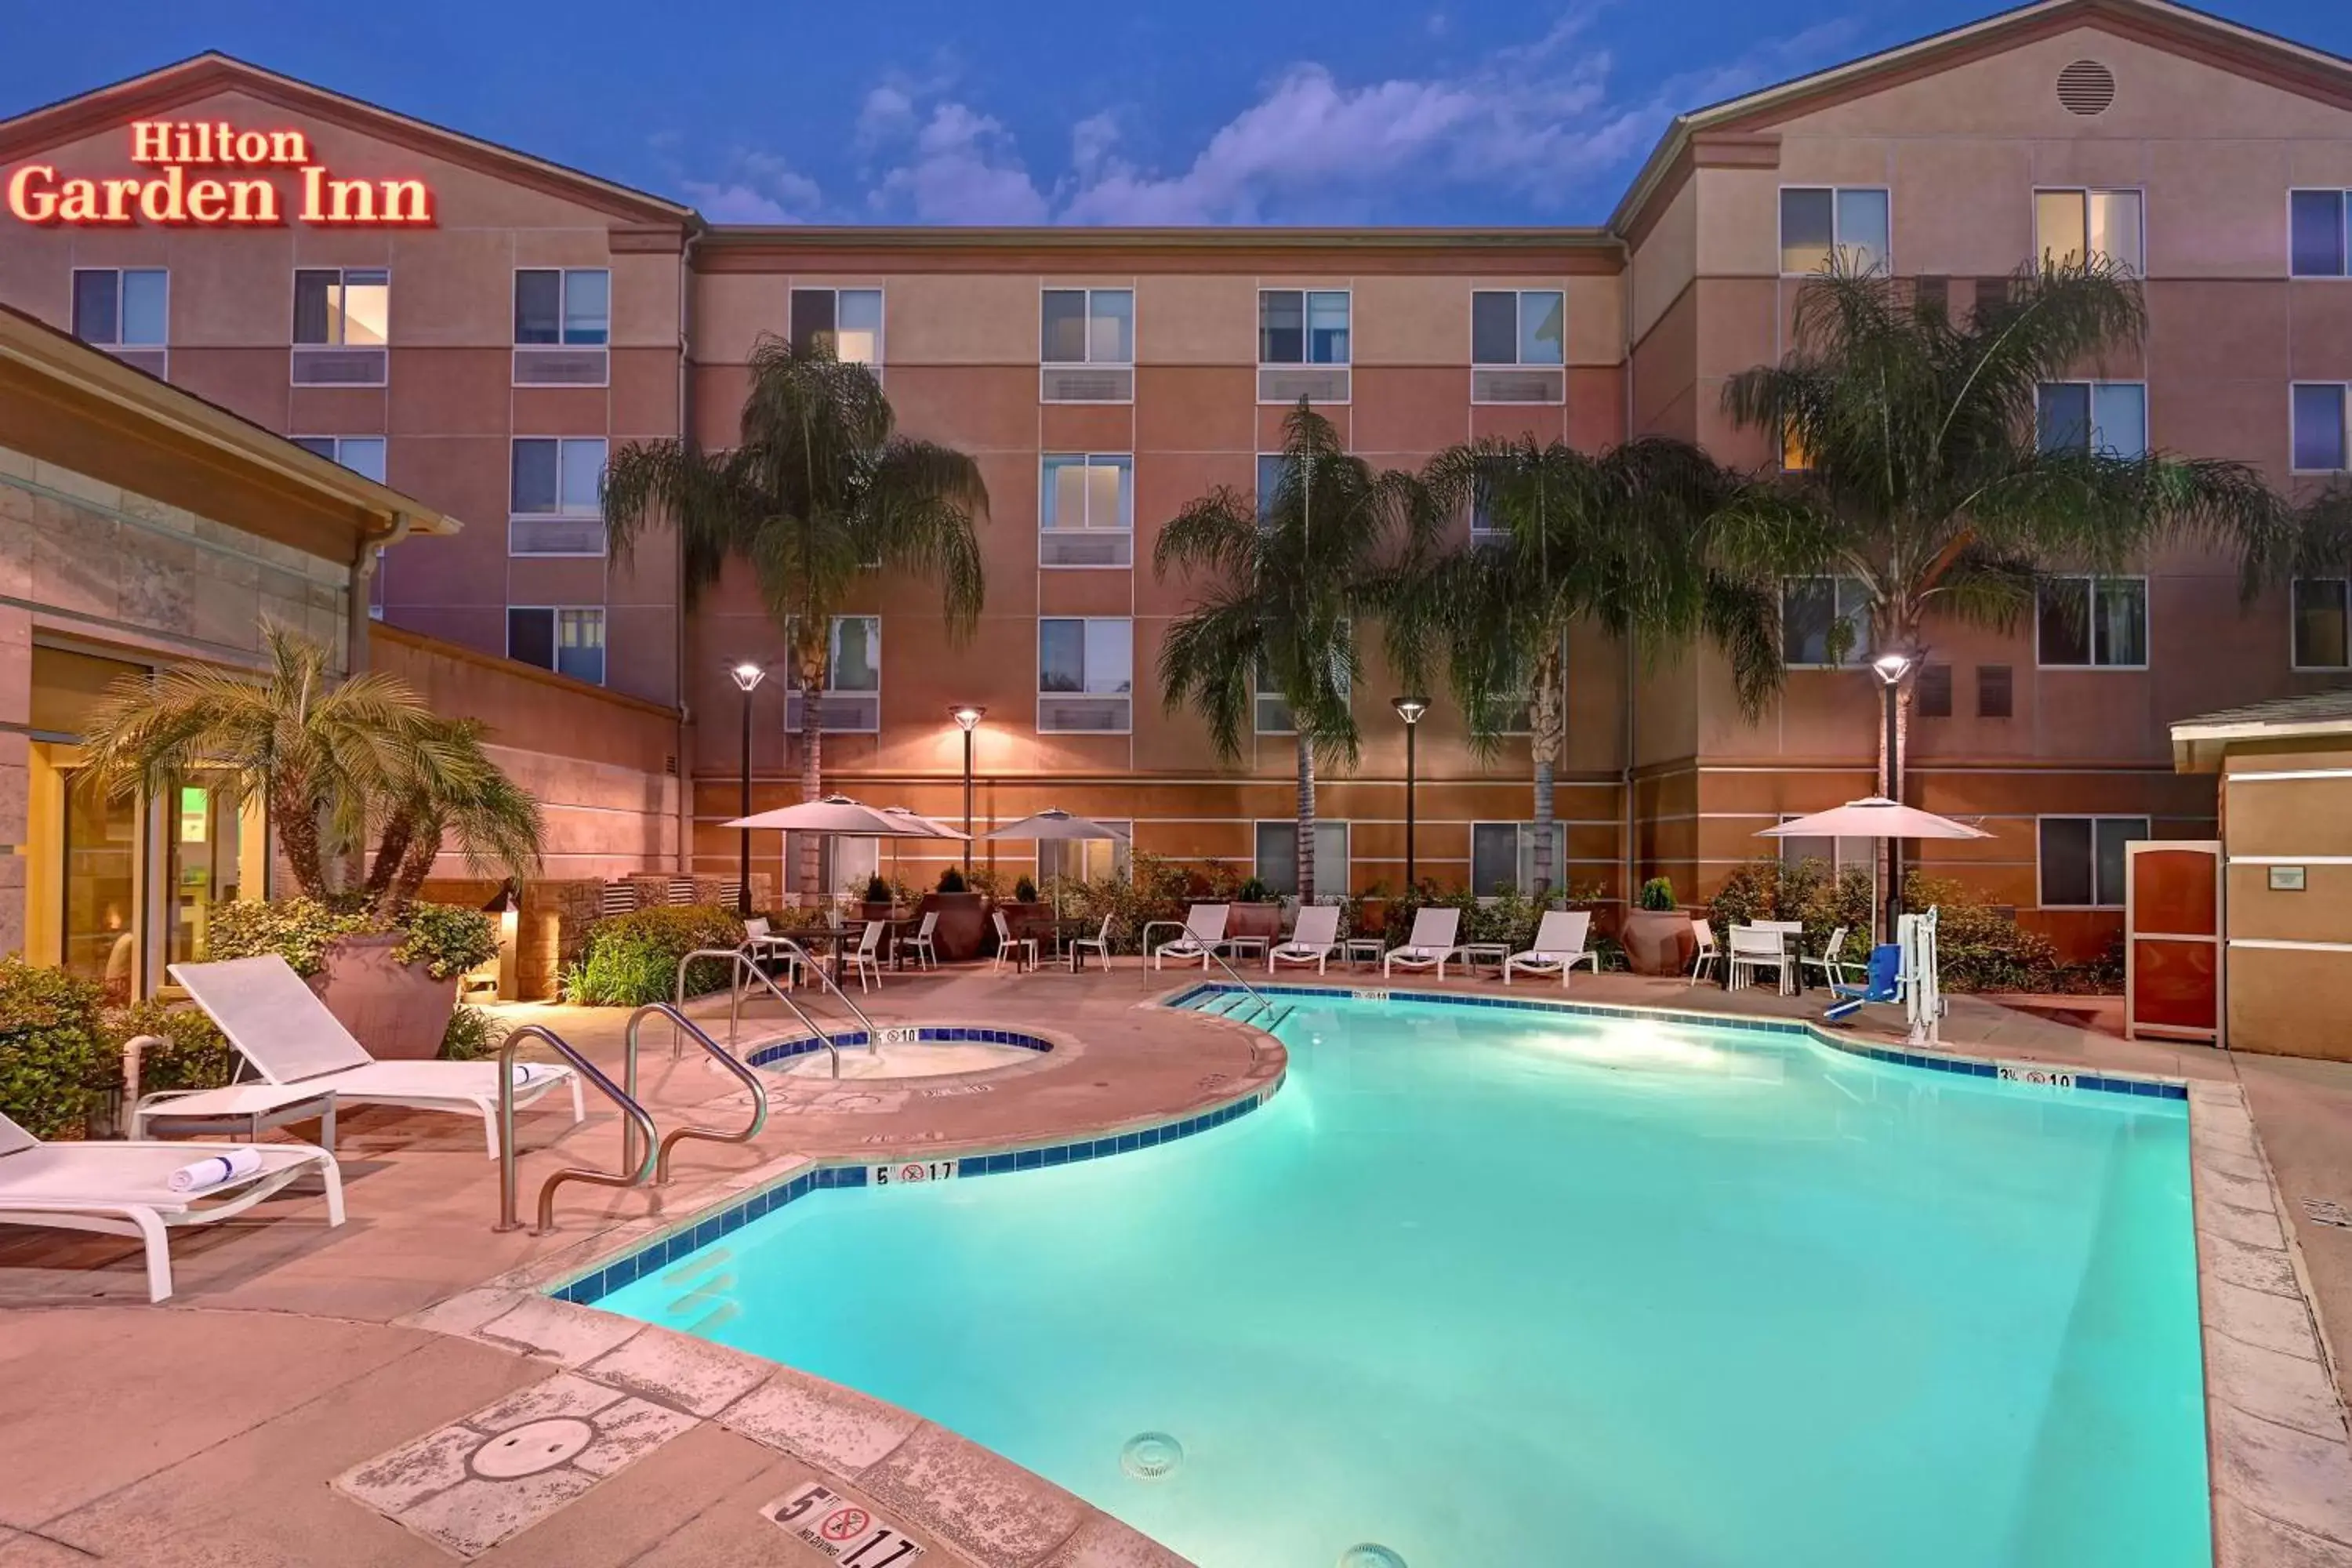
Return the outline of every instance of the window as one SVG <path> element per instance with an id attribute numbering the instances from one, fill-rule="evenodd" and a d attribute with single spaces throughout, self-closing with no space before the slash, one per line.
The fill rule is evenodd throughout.
<path id="1" fill-rule="evenodd" d="M 1042 460 L 1040 563 L 1047 566 L 1129 566 L 1132 560 L 1133 458 L 1126 454 L 1046 455 Z"/>
<path id="2" fill-rule="evenodd" d="M 2013 716 L 2013 668 L 2008 664 L 1987 664 L 1977 667 L 1977 716 L 1980 719 L 2008 720 Z"/>
<path id="3" fill-rule="evenodd" d="M 2347 429 L 2347 387 L 2342 384 L 2295 384 L 2292 388 L 2293 451 L 2291 465 L 2295 471 L 2315 472 L 2342 471 L 2347 468 L 2347 450 L 2352 450 Z"/>
<path id="4" fill-rule="evenodd" d="M 1276 897 L 1292 898 L 1298 896 L 1297 822 L 1293 821 L 1259 821 L 1255 826 L 1254 873 Z M 1344 821 L 1318 819 L 1313 826 L 1317 902 L 1332 901 L 1346 895 L 1349 888 L 1349 826 Z"/>
<path id="5" fill-rule="evenodd" d="M 1510 889 L 1531 892 L 1535 884 L 1534 856 L 1537 836 L 1533 823 L 1473 823 L 1472 846 L 1472 892 L 1478 898 L 1495 897 Z M 1555 821 L 1552 826 L 1552 878 L 1555 888 L 1566 885 L 1564 825 Z"/>
<path id="6" fill-rule="evenodd" d="M 1131 871 L 1131 820 L 1097 818 L 1101 826 L 1117 830 L 1123 836 L 1116 839 L 1042 840 L 1037 844 L 1039 880 L 1096 881 L 1115 878 L 1125 879 Z"/>
<path id="7" fill-rule="evenodd" d="M 2099 258 L 2135 276 L 2143 274 L 2142 193 L 2137 190 L 2057 189 L 2035 192 L 2036 259 L 2044 263 L 2080 264 L 2087 258 Z"/>
<path id="8" fill-rule="evenodd" d="M 1884 188 L 1785 187 L 1780 194 L 1781 271 L 1786 275 L 1810 275 L 1828 268 L 1834 255 L 1845 270 L 1855 273 L 1890 271 L 1889 192 Z"/>
<path id="9" fill-rule="evenodd" d="M 2352 666 L 2352 605 L 2347 602 L 2347 580 L 2343 578 L 2297 579 L 2293 584 L 2293 666 L 2299 669 L 2342 669 Z"/>
<path id="10" fill-rule="evenodd" d="M 1039 731 L 1049 732 L 1126 733 L 1130 728 L 1133 653 L 1132 620 L 1123 617 L 1044 617 L 1039 620 L 1038 689 Z"/>
<path id="11" fill-rule="evenodd" d="M 302 268 L 296 271 L 293 342 L 299 345 L 382 346 L 388 342 L 389 272 L 380 268 Z"/>
<path id="12" fill-rule="evenodd" d="M 1259 293 L 1259 342 L 1261 364 L 1348 364 L 1350 360 L 1350 295 L 1345 290 L 1262 289 Z"/>
<path id="13" fill-rule="evenodd" d="M 1949 719 L 1953 712 L 1953 682 L 1951 667 L 1948 664 L 1923 663 L 1919 671 L 1915 695 L 1916 714 L 1922 718 Z"/>
<path id="14" fill-rule="evenodd" d="M 2039 822 L 2040 903 L 2045 908 L 2119 908 L 2125 904 L 2126 844 L 2150 837 L 2147 816 L 2044 816 Z"/>
<path id="15" fill-rule="evenodd" d="M 1286 698 L 1261 663 L 1256 668 L 1254 688 L 1254 731 L 1259 734 L 1292 734 L 1297 732 L 1294 714 Z M 1334 673 L 1340 695 L 1345 699 L 1351 694 L 1351 675 L 1343 664 Z M 1349 628 L 1342 623 L 1343 637 Z"/>
<path id="16" fill-rule="evenodd" d="M 2103 383 L 2068 382 L 2041 384 L 2037 393 L 2038 443 L 2042 452 L 2090 452 L 2112 458 L 2137 458 L 2147 453 L 2146 386 L 2141 383 Z"/>
<path id="17" fill-rule="evenodd" d="M 1133 363 L 1133 291 L 1129 289 L 1047 289 L 1042 294 L 1041 360 L 1047 364 L 1077 363 L 1129 365 Z"/>
<path id="18" fill-rule="evenodd" d="M 2291 235 L 2291 275 L 2297 277 L 2338 278 L 2352 270 L 2352 250 L 2347 250 L 2347 193 L 2341 190 L 2296 190 L 2290 193 Z"/>
<path id="19" fill-rule="evenodd" d="M 509 607 L 508 624 L 508 658 L 592 684 L 604 683 L 604 610 L 600 608 Z"/>
<path id="20" fill-rule="evenodd" d="M 829 630 L 825 680 L 818 721 L 825 732 L 877 733 L 879 730 L 880 616 L 834 616 Z M 786 732 L 797 733 L 801 726 L 802 700 L 797 669 L 787 667 Z M 793 635 L 792 625 L 787 623 L 787 638 Z"/>
<path id="21" fill-rule="evenodd" d="M 2145 668 L 2147 663 L 2147 581 L 2143 578 L 2095 578 L 2087 576 L 2061 576 L 2045 580 L 2038 590 L 2038 663 L 2044 668 L 2087 667 Z"/>
<path id="22" fill-rule="evenodd" d="M 293 437 L 295 444 L 379 483 L 384 483 L 386 440 L 380 437 Z"/>
<path id="23" fill-rule="evenodd" d="M 522 345 L 601 346 L 609 342 L 610 272 L 605 269 L 524 268 L 515 272 L 514 342 Z"/>
<path id="24" fill-rule="evenodd" d="M 1279 490 L 1291 468 L 1291 460 L 1286 454 L 1262 454 L 1257 455 L 1255 471 L 1255 503 L 1257 519 L 1263 524 L 1270 516 Z"/>
<path id="25" fill-rule="evenodd" d="M 1564 294 L 1557 290 L 1474 290 L 1472 297 L 1472 359 L 1475 365 L 1532 365 L 1559 366 L 1564 363 Z"/>
<path id="26" fill-rule="evenodd" d="M 602 481 L 606 456 L 606 441 L 600 437 L 577 438 L 522 437 L 512 441 L 510 513 L 516 516 L 598 516 Z"/>
<path id="27" fill-rule="evenodd" d="M 1795 868 L 1807 860 L 1820 861 L 1838 875 L 1853 868 L 1875 873 L 1881 841 L 1866 837 L 1787 837 L 1780 839 L 1780 858 L 1783 868 Z M 1780 820 L 1784 823 L 1793 819 L 1784 814 Z"/>
<path id="28" fill-rule="evenodd" d="M 1781 627 L 1783 661 L 1791 667 L 1830 667 L 1861 658 L 1868 653 L 1871 596 L 1866 584 L 1857 577 L 1783 577 L 1781 584 Z"/>
<path id="29" fill-rule="evenodd" d="M 794 351 L 804 353 L 821 345 L 829 346 L 836 360 L 877 367 L 881 364 L 883 297 L 881 289 L 793 289 L 790 300 L 790 336 Z"/>
<path id="30" fill-rule="evenodd" d="M 72 274 L 73 335 L 88 344 L 107 348 L 163 347 L 167 342 L 168 272 L 161 268 L 80 268 Z"/>

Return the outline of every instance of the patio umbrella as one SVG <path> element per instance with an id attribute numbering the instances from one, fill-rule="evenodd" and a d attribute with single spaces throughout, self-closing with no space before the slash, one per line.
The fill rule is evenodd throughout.
<path id="1" fill-rule="evenodd" d="M 1049 841 L 1102 840 L 1125 842 L 1129 836 L 1102 824 L 1058 808 L 1049 808 L 998 828 L 982 837 L 991 839 Z M 1055 876 L 1055 912 L 1059 915 L 1062 878 Z"/>
<path id="2" fill-rule="evenodd" d="M 723 827 L 740 829 L 772 829 L 831 837 L 898 837 L 930 838 L 941 836 L 937 827 L 908 813 L 899 816 L 835 795 L 814 801 L 806 801 L 722 823 Z"/>
<path id="3" fill-rule="evenodd" d="M 1892 839 L 1975 839 L 1993 837 L 1983 829 L 1882 797 L 1867 797 L 1759 831 L 1758 836 L 1781 837 L 1866 837 L 1883 841 Z M 1899 886 L 1886 889 L 1885 940 L 1894 940 Z"/>
<path id="4" fill-rule="evenodd" d="M 885 815 L 898 820 L 918 832 L 910 835 L 952 841 L 967 841 L 970 836 L 947 825 L 921 816 L 902 805 L 893 805 L 883 809 Z M 894 840 L 891 850 L 892 879 L 898 881 L 898 848 Z"/>

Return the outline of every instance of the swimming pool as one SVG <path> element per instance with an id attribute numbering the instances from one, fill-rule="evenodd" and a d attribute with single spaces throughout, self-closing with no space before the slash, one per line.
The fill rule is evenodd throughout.
<path id="1" fill-rule="evenodd" d="M 814 1193 L 602 1298 L 600 1306 L 768 1355 L 917 1411 L 1025 1465 L 1210 1568 L 1516 1564 L 2162 1568 L 2210 1563 L 2203 1400 L 2184 1103 L 1992 1081 L 1858 1058 L 1796 1035 L 1609 1017 L 1315 995 L 1281 1023 L 1291 1074 L 1261 1111 L 1155 1148 L 993 1178 Z"/>

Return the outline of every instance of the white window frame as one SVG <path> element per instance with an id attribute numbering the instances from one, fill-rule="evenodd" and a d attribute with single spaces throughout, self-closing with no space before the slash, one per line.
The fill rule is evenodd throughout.
<path id="1" fill-rule="evenodd" d="M 882 647 L 882 616 L 878 613 L 834 615 L 828 621 L 824 692 L 875 696 L 878 700 L 882 691 L 883 659 Z M 845 689 L 838 685 L 837 679 L 841 667 L 839 634 L 844 622 L 863 621 L 873 623 L 874 687 L 863 689 Z M 787 678 L 788 689 L 797 689 L 797 673 L 795 669 Z"/>
<path id="2" fill-rule="evenodd" d="M 566 510 L 562 503 L 563 448 L 566 445 L 592 441 L 604 447 L 605 463 L 599 469 L 600 499 L 604 474 L 610 459 L 610 439 L 602 436 L 587 437 L 520 436 L 510 437 L 509 464 L 510 547 L 511 555 L 511 524 L 517 521 L 579 521 L 593 517 L 599 520 L 599 548 L 592 552 L 530 552 L 522 559 L 603 559 L 609 554 L 609 531 L 602 526 L 601 506 L 587 510 Z M 524 511 L 516 509 L 512 489 L 515 449 L 526 442 L 553 442 L 557 447 L 557 510 L 551 511 Z"/>
<path id="3" fill-rule="evenodd" d="M 1126 698 L 1129 722 L 1120 728 L 1102 730 L 1041 729 L 1039 733 L 1057 735 L 1076 734 L 1130 734 L 1133 730 L 1135 634 L 1134 616 L 1060 615 L 1040 615 L 1036 619 L 1034 691 L 1041 705 L 1045 700 L 1059 698 Z M 1081 628 L 1081 659 L 1085 658 L 1086 626 L 1097 622 L 1118 622 L 1128 627 L 1129 666 L 1124 689 L 1115 692 L 1095 692 L 1086 689 L 1083 668 L 1079 691 L 1048 691 L 1044 685 L 1044 627 L 1047 622 L 1077 622 Z"/>
<path id="4" fill-rule="evenodd" d="M 2042 195 L 2077 195 L 2083 199 L 2083 223 L 2086 253 L 2089 247 L 2089 198 L 2095 195 L 2114 195 L 2130 194 L 2138 197 L 2137 242 L 2140 258 L 2137 267 L 2130 268 L 2131 277 L 2147 278 L 2148 195 L 2144 186 L 2120 185 L 2034 185 L 2030 194 L 2033 236 L 2032 261 L 2038 268 L 2048 252 L 2039 228 L 2039 203 Z M 2053 259 L 2063 263 L 2063 256 L 2053 256 Z"/>
<path id="5" fill-rule="evenodd" d="M 2036 815 L 2035 825 L 2036 910 L 2105 910 L 2124 909 L 2126 905 L 2122 898 L 2112 903 L 2095 901 L 2080 904 L 2050 903 L 2042 901 L 2045 889 L 2043 849 L 2043 824 L 2053 821 L 2085 821 L 2092 824 L 2090 879 L 2095 901 L 2097 897 L 2097 825 L 2102 822 L 2136 822 L 2141 826 L 2139 840 L 2153 841 L 2153 820 L 2148 815 L 2123 813 L 2054 813 Z M 2129 878 L 2129 860 L 2126 853 L 2124 876 Z"/>
<path id="6" fill-rule="evenodd" d="M 1780 278 L 1801 279 L 1818 275 L 1814 272 L 1791 272 L 1785 269 L 1786 248 L 1784 226 L 1785 195 L 1789 191 L 1829 191 L 1832 195 L 1832 253 L 1846 248 L 1838 211 L 1838 196 L 1841 193 L 1875 191 L 1886 197 L 1887 232 L 1880 276 L 1894 277 L 1896 268 L 1893 247 L 1893 207 L 1891 184 L 1852 184 L 1784 183 L 1777 188 L 1775 205 L 1776 269 Z"/>
<path id="7" fill-rule="evenodd" d="M 1866 602 L 1860 611 L 1840 614 L 1836 608 L 1837 584 L 1847 583 L 1862 584 L 1864 595 L 1868 591 L 1865 581 L 1850 574 L 1786 574 L 1780 578 L 1780 647 L 1786 669 L 1853 669 L 1866 665 L 1871 656 L 1871 633 Z M 1832 584 L 1832 620 L 1852 620 L 1857 613 L 1863 619 L 1845 660 L 1835 662 L 1805 662 L 1787 658 L 1788 638 L 1788 594 L 1791 584 L 1828 581 Z"/>
<path id="8" fill-rule="evenodd" d="M 2297 577 L 2290 581 L 2287 609 L 2290 668 L 2296 672 L 2339 674 L 2352 668 L 2352 577 Z M 2332 583 L 2336 585 L 2347 616 L 2347 658 L 2346 662 L 2336 664 L 2306 664 L 2300 661 L 2298 613 L 2296 604 L 2296 592 L 2305 583 Z"/>
<path id="9" fill-rule="evenodd" d="M 172 296 L 171 269 L 167 267 L 74 267 L 70 270 L 68 307 L 69 330 L 79 325 L 70 319 L 79 296 L 79 278 L 85 273 L 105 273 L 113 275 L 116 334 L 114 342 L 102 343 L 79 337 L 78 331 L 72 333 L 79 342 L 110 352 L 145 351 L 168 353 L 171 337 Z M 153 274 L 163 277 L 164 290 L 164 329 L 163 341 L 152 343 L 132 343 L 122 341 L 124 276 L 131 273 Z"/>
<path id="10" fill-rule="evenodd" d="M 2352 187 L 2320 186 L 2290 186 L 2284 197 L 2286 256 L 2285 275 L 2292 281 L 2327 282 L 2352 279 Z M 2340 201 L 2339 216 L 2346 232 L 2338 237 L 2344 254 L 2344 270 L 2335 273 L 2299 273 L 2294 270 L 2294 197 L 2299 194 L 2328 194 L 2336 195 Z"/>
<path id="11" fill-rule="evenodd" d="M 1102 285 L 1041 283 L 1038 293 L 1039 363 L 1040 368 L 1089 364 L 1133 370 L 1139 335 L 1137 289 L 1131 285 Z M 1076 292 L 1086 295 L 1086 316 L 1089 327 L 1086 334 L 1087 358 L 1072 360 L 1045 359 L 1043 310 L 1045 294 Z M 1091 328 L 1093 295 L 1121 292 L 1129 297 L 1129 356 L 1122 361 L 1093 358 Z"/>
<path id="12" fill-rule="evenodd" d="M 1135 454 L 1131 452 L 1076 452 L 1055 451 L 1040 453 L 1038 471 L 1040 480 L 1038 506 L 1039 562 L 1041 569 L 1059 571 L 1133 571 L 1133 553 L 1135 484 Z M 1116 527 L 1098 527 L 1090 520 L 1079 528 L 1047 526 L 1046 514 L 1053 489 L 1048 479 L 1054 464 L 1068 465 L 1074 462 L 1088 469 L 1098 465 L 1116 468 L 1124 463 L 1125 478 L 1121 498 L 1122 521 Z M 1048 563 L 1044 558 L 1046 535 L 1070 534 L 1125 534 L 1130 539 L 1129 560 L 1126 565 Z"/>
<path id="13" fill-rule="evenodd" d="M 1352 825 L 1350 819 L 1318 816 L 1314 829 L 1318 837 L 1328 828 L 1337 829 L 1342 839 L 1337 890 L 1327 885 L 1327 861 L 1318 844 L 1316 854 L 1316 879 L 1318 885 L 1317 904 L 1343 902 L 1352 893 Z M 1269 826 L 1297 829 L 1296 816 L 1253 819 L 1251 876 L 1262 881 L 1269 881 L 1258 862 L 1259 829 Z M 1297 892 L 1276 895 L 1282 899 L 1297 900 Z M 1292 873 L 1295 879 L 1295 859 Z"/>
<path id="14" fill-rule="evenodd" d="M 2286 426 L 2290 452 L 2290 472 L 2298 475 L 2335 475 L 2352 471 L 2352 383 L 2323 380 L 2295 380 L 2289 383 Z M 2346 466 L 2331 468 L 2307 468 L 2295 465 L 2295 422 L 2294 394 L 2298 388 L 2321 387 L 2340 389 L 2347 429 L 2342 434 L 2342 447 Z"/>
<path id="15" fill-rule="evenodd" d="M 331 449 L 325 453 L 313 453 L 381 484 L 387 482 L 383 476 L 371 475 L 352 466 L 344 458 L 342 450 L 345 444 L 353 441 L 371 441 L 383 447 L 388 462 L 388 437 L 383 435 L 357 435 L 346 436 L 310 434 L 289 437 L 298 446 L 311 442 L 324 442 L 330 444 Z"/>
<path id="16" fill-rule="evenodd" d="M 1259 369 L 1312 368 L 1319 365 L 1339 369 L 1352 369 L 1354 342 L 1353 289 L 1348 286 L 1276 285 L 1261 285 L 1257 289 L 1254 329 Z M 1264 309 L 1265 297 L 1274 293 L 1296 293 L 1301 295 L 1302 321 L 1302 356 L 1311 355 L 1312 333 L 1310 296 L 1338 294 L 1347 300 L 1347 329 L 1348 358 L 1323 363 L 1306 356 L 1296 362 L 1265 360 Z"/>
<path id="17" fill-rule="evenodd" d="M 509 605 L 506 629 L 506 658 L 520 663 L 512 649 L 512 615 L 517 611 L 550 614 L 550 651 L 557 662 L 551 666 L 530 665 L 534 668 L 603 688 L 610 672 L 609 616 L 607 606 L 570 605 Z M 600 669 L 598 678 L 593 682 L 561 669 L 562 621 L 565 615 L 594 615 L 599 626 Z"/>
<path id="18" fill-rule="evenodd" d="M 1530 892 L 1533 877 L 1533 837 L 1536 824 L 1529 820 L 1481 818 L 1472 820 L 1469 846 L 1469 868 L 1466 882 L 1474 890 L 1474 897 L 1482 904 L 1492 904 L 1500 895 L 1496 893 L 1475 894 L 1476 850 L 1479 829 L 1508 826 L 1515 829 L 1514 889 L 1524 895 Z M 1553 823 L 1558 850 L 1552 888 L 1564 890 L 1569 881 L 1567 873 L 1568 822 L 1556 816 Z"/>
<path id="19" fill-rule="evenodd" d="M 551 343 L 524 343 L 518 336 L 512 346 L 522 348 L 556 349 L 611 349 L 613 334 L 613 291 L 612 270 L 609 267 L 515 266 L 509 296 L 509 332 L 516 331 L 514 304 L 519 294 L 520 276 L 525 273 L 553 272 L 559 275 L 557 341 Z M 573 343 L 565 337 L 569 294 L 574 274 L 597 273 L 605 278 L 606 301 L 604 337 L 595 343 Z"/>
<path id="20" fill-rule="evenodd" d="M 878 381 L 882 374 L 887 356 L 887 289 L 878 283 L 813 285 L 794 284 L 788 289 L 785 323 L 787 334 L 791 330 L 791 296 L 803 292 L 833 294 L 837 351 L 840 310 L 839 296 L 845 292 L 874 293 L 877 305 L 874 359 L 870 362 L 864 362 Z M 1042 343 L 1042 304 L 1041 300 L 1041 347 Z"/>
<path id="21" fill-rule="evenodd" d="M 1787 847 L 1792 843 L 1811 841 L 1815 838 L 1828 838 L 1833 847 L 1829 861 L 1833 876 L 1842 876 L 1849 868 L 1871 871 L 1874 884 L 1879 875 L 1883 854 L 1883 841 L 1860 837 L 1820 835 L 1806 838 L 1781 838 L 1779 860 L 1785 868 L 1790 862 Z M 1777 823 L 1782 826 L 1800 819 L 1801 814 L 1780 813 Z M 1821 858 L 1817 857 L 1798 857 L 1800 862 L 1804 858 Z"/>
<path id="22" fill-rule="evenodd" d="M 2154 647 L 2153 603 L 2147 574 L 2106 574 L 2066 573 L 2051 574 L 2038 589 L 2033 608 L 2035 667 L 2037 670 L 2065 671 L 2146 671 L 2151 668 Z M 2092 659 L 2084 663 L 2048 663 L 2043 658 L 2041 641 L 2041 589 L 2056 581 L 2083 583 L 2087 596 L 2098 583 L 2138 583 L 2141 586 L 2140 602 L 2143 613 L 2141 663 L 2098 662 L 2096 643 L 2095 598 L 2087 603 L 2085 626 Z"/>
<path id="23" fill-rule="evenodd" d="M 2086 433 L 2084 450 L 2092 455 L 2145 457 L 2151 449 L 2148 428 L 2153 420 L 2148 384 L 2144 379 L 2108 379 L 2067 378 L 2037 383 L 2037 450 L 2039 447 L 2039 394 L 2042 388 L 2080 386 L 2087 389 L 2087 406 L 2092 428 Z M 2127 455 L 2114 447 L 2096 445 L 2095 440 L 2100 429 L 2097 418 L 2097 394 L 2102 388 L 2136 387 L 2139 389 L 2142 423 L 2138 453 Z"/>
<path id="24" fill-rule="evenodd" d="M 299 279 L 301 273 L 331 272 L 336 275 L 336 289 L 347 289 L 349 276 L 353 273 L 382 274 L 386 296 L 384 342 L 379 344 L 352 343 L 345 340 L 330 339 L 320 343 L 305 343 L 292 339 L 294 325 L 289 318 L 289 345 L 297 349 L 375 349 L 389 355 L 391 321 L 390 295 L 393 285 L 393 269 L 387 266 L 320 266 L 301 265 L 291 268 L 291 293 L 289 297 L 289 314 L 299 310 Z M 509 294 L 509 316 L 511 312 L 511 298 Z"/>
<path id="25" fill-rule="evenodd" d="M 1087 872 L 1087 862 L 1099 847 L 1109 854 L 1111 878 L 1121 879 L 1132 876 L 1133 819 L 1098 818 L 1094 819 L 1101 826 L 1120 830 L 1126 837 L 1114 839 L 1087 839 L 1038 840 L 1036 847 L 1036 879 L 1042 887 L 1058 874 L 1069 880 L 1081 882 L 1092 879 Z M 1057 866 L 1048 867 L 1047 859 L 1049 850 L 1057 856 L 1075 855 L 1079 864 L 1075 876 Z"/>
<path id="26" fill-rule="evenodd" d="M 1566 335 L 1568 320 L 1565 288 L 1475 287 L 1470 290 L 1469 321 L 1470 360 L 1473 369 L 1563 369 L 1566 365 Z M 1562 353 L 1559 363 L 1531 363 L 1516 357 L 1524 336 L 1525 299 L 1530 295 L 1548 295 L 1560 300 L 1562 328 Z M 1480 294 L 1510 294 L 1515 301 L 1514 359 L 1505 362 L 1479 359 L 1476 354 L 1475 321 L 1476 299 Z"/>

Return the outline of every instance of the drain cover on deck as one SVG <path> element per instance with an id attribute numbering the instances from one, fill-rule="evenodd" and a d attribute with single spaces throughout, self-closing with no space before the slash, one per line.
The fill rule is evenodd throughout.
<path id="1" fill-rule="evenodd" d="M 469 1468 L 484 1479 L 505 1480 L 538 1474 L 566 1463 L 595 1439 L 595 1428 L 583 1419 L 562 1417 L 537 1420 L 508 1431 L 485 1443 L 469 1457 Z"/>

